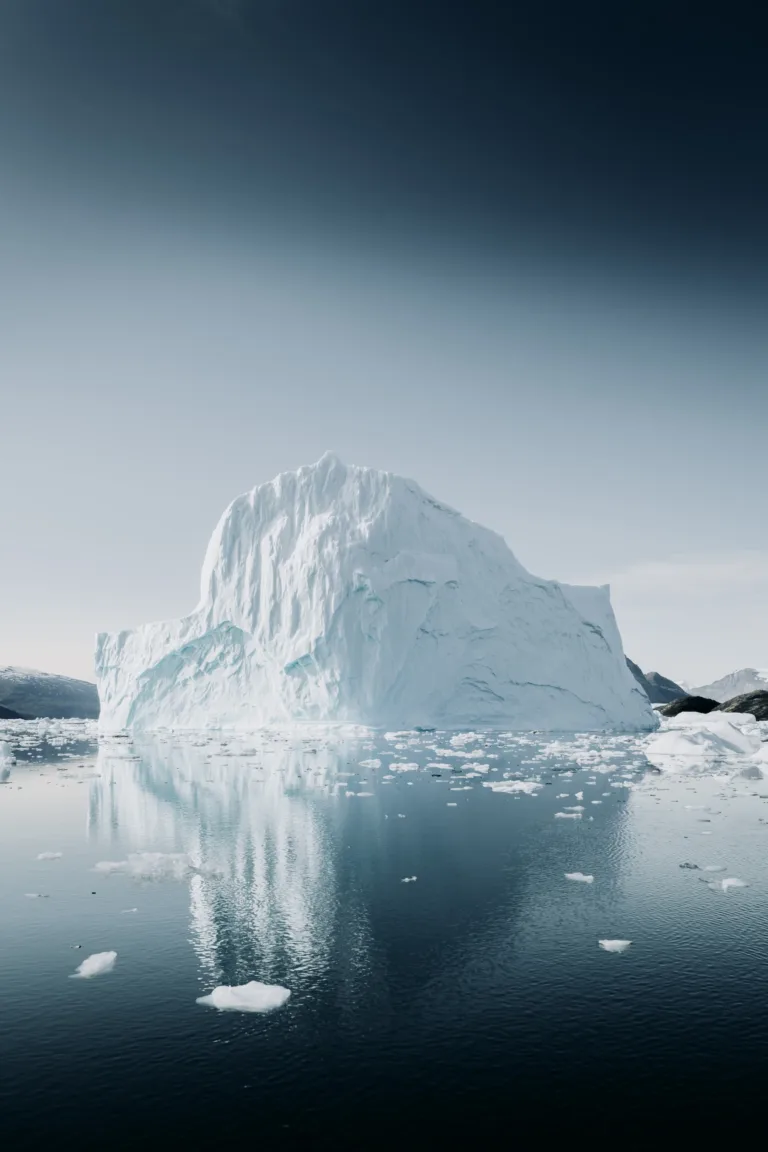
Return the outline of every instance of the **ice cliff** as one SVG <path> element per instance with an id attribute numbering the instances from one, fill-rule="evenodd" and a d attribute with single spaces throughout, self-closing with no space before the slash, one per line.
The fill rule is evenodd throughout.
<path id="1" fill-rule="evenodd" d="M 240 727 L 317 720 L 401 727 L 495 725 L 516 729 L 653 729 L 658 721 L 626 665 L 607 587 L 572 587 L 532 576 L 517 561 L 502 538 L 427 495 L 411 480 L 366 468 L 346 466 L 328 453 L 316 465 L 281 475 L 232 501 L 214 531 L 203 564 L 200 604 L 188 617 L 97 637 L 96 666 L 102 729 Z"/>

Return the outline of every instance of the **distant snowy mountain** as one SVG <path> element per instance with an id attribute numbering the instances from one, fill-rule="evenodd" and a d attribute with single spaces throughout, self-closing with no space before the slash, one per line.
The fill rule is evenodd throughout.
<path id="1" fill-rule="evenodd" d="M 328 453 L 316 465 L 285 474 L 233 500 L 214 531 L 204 560 L 199 607 L 185 618 L 97 637 L 96 669 L 103 729 L 240 727 L 313 720 L 393 727 L 499 725 L 516 729 L 633 730 L 654 728 L 658 720 L 626 665 L 607 587 L 573 587 L 538 578 L 525 571 L 499 535 L 470 521 L 400 476 L 361 467 L 349 467 Z"/>
<path id="2" fill-rule="evenodd" d="M 59 675 L 18 667 L 1 667 L 0 672 L 0 706 L 24 718 L 73 718 L 96 719 L 99 715 L 99 700 L 95 684 Z"/>
<path id="3" fill-rule="evenodd" d="M 768 669 L 745 668 L 733 672 L 710 684 L 698 687 L 694 690 L 695 694 L 712 698 L 720 702 L 725 702 L 737 696 L 755 692 L 768 690 Z"/>

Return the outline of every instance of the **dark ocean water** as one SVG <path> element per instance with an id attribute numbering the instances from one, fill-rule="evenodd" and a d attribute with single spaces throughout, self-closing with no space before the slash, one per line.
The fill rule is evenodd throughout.
<path id="1" fill-rule="evenodd" d="M 130 1148 L 141 1144 L 194 1148 L 431 1146 L 461 1140 L 530 1147 L 553 1134 L 578 1142 L 738 1138 L 761 1114 L 768 1059 L 768 785 L 725 776 L 652 776 L 634 741 L 623 739 L 542 741 L 540 737 L 483 737 L 465 742 L 431 734 L 362 740 L 321 738 L 108 740 L 97 750 L 82 726 L 57 725 L 45 741 L 29 729 L 0 793 L 0 1139 L 3 1148 Z M 287 1005 L 268 1015 L 219 1012 L 195 1003 L 215 986 L 252 980 L 283 985 L 292 992 Z M 68 979 L 85 956 L 107 950 L 119 954 L 114 971 L 90 980 Z M 500 792 L 484 784 L 539 782 L 534 794 Z M 622 955 L 600 950 L 604 938 L 633 941 Z M 742 879 L 747 887 L 712 890 L 725 876 Z M 565 879 L 576 871 L 595 876 L 591 885 Z M 120 866 L 110 873 L 94 869 L 105 860 Z M 579 805 L 577 819 L 554 814 Z"/>

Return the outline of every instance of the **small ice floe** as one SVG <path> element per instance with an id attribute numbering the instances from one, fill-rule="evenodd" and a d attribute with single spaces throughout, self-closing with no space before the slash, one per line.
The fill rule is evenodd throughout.
<path id="1" fill-rule="evenodd" d="M 603 950 L 612 953 L 623 953 L 629 948 L 632 942 L 628 940 L 614 939 L 604 939 L 598 941 L 599 947 Z"/>
<path id="2" fill-rule="evenodd" d="M 590 803 L 593 805 L 597 805 L 602 804 L 602 800 L 592 800 Z"/>
<path id="3" fill-rule="evenodd" d="M 563 819 L 582 820 L 582 812 L 568 812 L 562 811 L 554 814 L 556 818 Z"/>
<path id="4" fill-rule="evenodd" d="M 368 791 L 362 791 L 355 794 L 360 798 L 371 797 L 375 794 Z"/>
<path id="5" fill-rule="evenodd" d="M 117 951 L 107 951 L 90 955 L 84 960 L 70 978 L 76 978 L 87 979 L 111 972 L 115 966 L 117 958 Z"/>
<path id="6" fill-rule="evenodd" d="M 48 898 L 47 894 L 36 893 L 32 893 L 26 892 L 28 893 L 24 893 L 24 896 L 29 899 Z"/>
<path id="7" fill-rule="evenodd" d="M 572 806 L 564 806 L 563 810 L 567 812 L 582 812 L 585 810 L 583 805 L 574 805 Z"/>
<path id="8" fill-rule="evenodd" d="M 401 880 L 401 883 L 411 883 L 416 881 L 417 880 L 417 876 L 409 876 L 411 877 L 406 877 Z"/>
<path id="9" fill-rule="evenodd" d="M 575 794 L 575 798 L 580 801 L 584 799 L 584 795 L 583 791 L 577 791 Z"/>
<path id="10" fill-rule="evenodd" d="M 63 852 L 42 852 L 37 855 L 36 859 L 39 861 L 48 861 L 62 858 Z"/>
<path id="11" fill-rule="evenodd" d="M 121 873 L 129 875 L 137 879 L 158 881 L 167 879 L 184 880 L 192 873 L 202 871 L 192 863 L 188 854 L 182 853 L 143 852 L 130 854 L 124 861 L 100 861 L 95 866 L 94 871 L 106 874 Z"/>
<path id="12" fill-rule="evenodd" d="M 210 994 L 196 999 L 196 1003 L 214 1008 L 220 1011 L 235 1011 L 257 1013 L 264 1013 L 272 1011 L 284 1005 L 290 997 L 291 991 L 279 985 L 269 985 L 256 981 L 252 981 L 240 986 L 217 986 Z"/>
<path id="13" fill-rule="evenodd" d="M 380 759 L 367 759 L 359 762 L 359 766 L 366 768 L 376 769 L 380 768 L 382 763 Z"/>
<path id="14" fill-rule="evenodd" d="M 719 872 L 726 871 L 726 866 L 720 865 L 708 865 L 704 867 L 704 872 Z"/>
<path id="15" fill-rule="evenodd" d="M 453 807 L 457 807 L 457 803 L 455 802 L 447 802 L 446 806 Z"/>
<path id="16" fill-rule="evenodd" d="M 708 881 L 708 887 L 713 890 L 725 892 L 732 888 L 743 888 L 749 886 L 746 882 L 738 878 L 733 877 L 729 877 L 721 880 Z"/>
<path id="17" fill-rule="evenodd" d="M 138 907 L 132 907 L 134 908 L 129 908 L 121 910 L 121 914 L 127 914 L 138 913 Z"/>
<path id="18" fill-rule="evenodd" d="M 406 814 L 398 813 L 398 818 L 406 818 Z"/>
<path id="19" fill-rule="evenodd" d="M 533 795 L 544 786 L 540 783 L 532 780 L 501 780 L 503 781 L 484 782 L 483 787 L 488 788 L 495 792 L 510 793 L 521 793 L 529 795 Z"/>
<path id="20" fill-rule="evenodd" d="M 580 882 L 588 884 L 592 884 L 594 880 L 594 876 L 590 874 L 585 874 L 581 872 L 575 872 L 571 873 L 565 873 L 565 878 L 570 881 Z"/>

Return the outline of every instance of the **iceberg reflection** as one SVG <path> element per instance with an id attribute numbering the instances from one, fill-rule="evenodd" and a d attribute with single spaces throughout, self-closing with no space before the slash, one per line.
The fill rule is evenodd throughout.
<path id="1" fill-rule="evenodd" d="M 102 741 L 99 753 L 100 780 L 93 782 L 89 810 L 89 830 L 93 837 L 119 848 L 120 855 L 159 849 L 187 855 L 190 865 L 192 943 L 202 963 L 204 980 L 236 980 L 326 967 L 331 955 L 339 888 L 338 848 L 332 827 L 337 805 L 327 798 L 343 787 L 344 745 L 329 746 L 307 738 L 253 735 L 221 739 L 197 735 L 186 737 Z"/>

